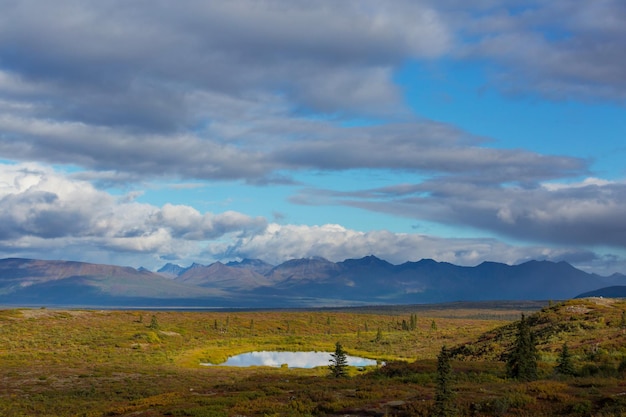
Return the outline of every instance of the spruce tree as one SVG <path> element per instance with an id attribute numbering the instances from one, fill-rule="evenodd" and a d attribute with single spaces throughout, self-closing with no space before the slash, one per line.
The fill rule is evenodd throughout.
<path id="1" fill-rule="evenodd" d="M 331 354 L 331 356 L 329 368 L 331 372 L 331 375 L 337 378 L 343 377 L 347 377 L 347 365 L 348 367 L 347 359 L 347 355 L 342 346 L 338 341 L 335 346 L 335 352 Z"/>
<path id="2" fill-rule="evenodd" d="M 535 341 L 525 316 L 522 314 L 521 319 L 518 325 L 518 332 L 514 347 L 507 360 L 507 376 L 513 378 L 525 381 L 531 381 L 537 379 L 537 359 L 538 355 L 536 350 Z"/>
<path id="3" fill-rule="evenodd" d="M 559 374 L 564 375 L 570 376 L 575 374 L 575 371 L 567 343 L 564 343 L 561 351 L 557 360 L 557 365 L 555 368 L 555 372 Z"/>
<path id="4" fill-rule="evenodd" d="M 379 327 L 377 330 L 377 333 L 374 340 L 376 342 L 381 342 L 383 337 L 382 331 Z"/>
<path id="5" fill-rule="evenodd" d="M 435 397 L 435 401 L 434 416 L 439 417 L 448 417 L 456 414 L 456 409 L 454 401 L 455 396 L 452 387 L 452 382 L 453 376 L 450 361 L 450 354 L 444 345 L 438 355 L 437 366 L 437 383 Z"/>
<path id="6" fill-rule="evenodd" d="M 152 315 L 150 325 L 147 327 L 153 330 L 159 330 L 160 327 L 156 316 L 154 315 Z"/>

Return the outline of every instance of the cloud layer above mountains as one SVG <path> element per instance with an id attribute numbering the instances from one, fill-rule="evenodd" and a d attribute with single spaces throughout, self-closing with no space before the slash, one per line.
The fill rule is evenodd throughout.
<path id="1" fill-rule="evenodd" d="M 260 258 L 276 264 L 292 258 L 319 256 L 335 261 L 375 254 L 396 264 L 425 257 L 463 265 L 473 265 L 494 259 L 513 264 L 532 259 L 566 260 L 599 269 L 607 261 L 586 250 L 558 249 L 536 246 L 516 247 L 493 239 L 479 238 L 444 238 L 408 233 L 394 233 L 383 230 L 362 232 L 331 224 L 315 226 L 270 224 L 263 217 L 251 217 L 238 212 L 202 213 L 190 206 L 166 204 L 161 207 L 137 202 L 134 194 L 115 196 L 97 189 L 88 182 L 62 175 L 42 166 L 23 164 L 19 165 L 0 165 L 0 225 L 0 249 L 4 251 L 36 251 L 49 258 L 72 257 L 98 262 L 112 252 L 117 254 L 115 258 L 130 260 L 139 255 L 148 256 L 143 259 L 156 265 L 164 259 L 193 259 Z"/>
<path id="2" fill-rule="evenodd" d="M 626 96 L 626 26 L 626 4 L 617 0 L 578 3 L 569 0 L 512 2 L 410 1 L 320 1 L 313 3 L 279 0 L 185 1 L 174 3 L 146 1 L 0 1 L 0 157 L 4 162 L 0 167 L 0 250 L 8 256 L 72 257 L 92 261 L 155 265 L 166 258 L 184 262 L 255 256 L 274 263 L 299 256 L 323 256 L 335 260 L 375 254 L 395 263 L 427 257 L 462 264 L 491 260 L 513 263 L 531 258 L 568 260 L 588 269 L 609 272 L 625 270 L 626 226 L 626 187 L 623 179 L 598 176 L 592 159 L 572 155 L 566 148 L 551 154 L 507 145 L 498 138 L 480 136 L 452 122 L 429 119 L 411 110 L 397 74 L 410 62 L 436 67 L 441 62 L 482 67 L 486 82 L 480 87 L 508 98 L 531 97 L 537 101 L 603 104 L 623 113 Z M 474 238 L 391 232 L 385 224 L 360 230 L 331 222 L 290 223 L 272 221 L 251 204 L 249 208 L 212 213 L 189 204 L 150 202 L 143 191 L 158 181 L 233 184 L 266 187 L 271 199 L 273 186 L 291 187 L 290 199 L 275 203 L 278 212 L 321 206 L 377 212 L 382 219 L 403 218 L 477 231 Z M 343 172 L 365 172 L 361 186 L 341 188 Z M 334 189 L 309 179 L 320 172 L 337 177 Z M 389 176 L 382 186 L 369 186 L 370 176 Z"/>

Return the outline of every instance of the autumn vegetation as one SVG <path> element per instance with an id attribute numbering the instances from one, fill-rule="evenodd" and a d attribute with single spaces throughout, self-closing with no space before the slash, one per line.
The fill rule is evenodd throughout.
<path id="1" fill-rule="evenodd" d="M 0 416 L 211 416 L 216 417 L 253 416 L 419 416 L 442 415 L 473 416 L 626 416 L 626 301 L 594 298 L 547 304 L 539 309 L 485 304 L 479 307 L 409 306 L 345 310 L 287 311 L 238 311 L 206 312 L 15 309 L 0 310 Z M 327 366 L 310 369 L 278 367 L 235 368 L 200 365 L 204 363 L 219 364 L 232 355 L 256 350 L 325 351 L 336 353 L 340 352 L 379 360 L 379 365 L 365 368 Z M 527 355 L 530 351 L 532 363 L 521 362 L 525 373 L 515 374 L 515 355 Z"/>

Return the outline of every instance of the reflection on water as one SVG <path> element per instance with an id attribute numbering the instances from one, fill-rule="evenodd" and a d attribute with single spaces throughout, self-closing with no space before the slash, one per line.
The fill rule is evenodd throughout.
<path id="1" fill-rule="evenodd" d="M 284 364 L 291 368 L 310 368 L 329 365 L 332 355 L 328 352 L 298 352 L 276 351 L 255 351 L 234 356 L 230 358 L 225 362 L 218 365 L 223 366 L 245 367 L 252 366 L 271 366 L 278 367 Z M 376 361 L 371 359 L 362 358 L 348 355 L 347 358 L 348 365 L 355 366 L 369 366 L 376 365 Z M 205 363 L 201 365 L 212 365 Z"/>

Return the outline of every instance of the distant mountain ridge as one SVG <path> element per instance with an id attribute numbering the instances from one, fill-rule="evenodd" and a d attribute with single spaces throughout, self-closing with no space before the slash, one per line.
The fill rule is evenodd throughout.
<path id="1" fill-rule="evenodd" d="M 159 273 L 163 275 L 164 276 L 172 278 L 176 277 L 182 274 L 187 268 L 185 268 L 179 265 L 171 263 L 167 263 L 156 272 Z"/>
<path id="2" fill-rule="evenodd" d="M 265 274 L 271 270 L 274 266 L 261 260 L 257 259 L 244 259 L 238 262 L 232 261 L 227 263 L 226 266 L 238 268 L 248 269 L 253 271 L 259 274 Z"/>
<path id="3" fill-rule="evenodd" d="M 228 262 L 225 266 L 233 268 L 246 269 L 262 275 L 270 271 L 274 266 L 258 259 L 244 259 L 241 261 L 234 261 Z M 173 278 L 180 276 L 191 270 L 198 268 L 205 268 L 208 266 L 194 263 L 188 267 L 183 267 L 179 265 L 171 263 L 164 264 L 164 266 L 157 270 L 157 272 L 165 276 Z M 221 262 L 217 262 L 214 264 L 221 264 Z"/>
<path id="4" fill-rule="evenodd" d="M 626 298 L 626 286 L 622 285 L 612 286 L 600 288 L 595 290 L 580 294 L 575 298 L 603 297 L 608 298 Z"/>
<path id="5" fill-rule="evenodd" d="M 155 272 L 127 267 L 66 261 L 49 261 L 10 258 L 0 260 L 0 304 L 37 304 L 141 306 L 272 307 L 297 307 L 331 305 L 438 303 L 456 301 L 521 300 L 568 299 L 606 287 L 626 286 L 626 276 L 620 273 L 605 277 L 580 271 L 566 262 L 530 261 L 515 266 L 487 261 L 471 268 L 427 259 L 395 265 L 374 256 L 367 257 L 334 262 L 319 257 L 290 260 L 276 266 L 254 259 L 205 265 L 195 263 L 186 268 L 170 263 Z"/>
<path id="6" fill-rule="evenodd" d="M 52 305 L 56 304 L 73 305 L 118 305 L 123 301 L 162 300 L 224 297 L 225 294 L 217 289 L 209 289 L 195 288 L 173 281 L 153 272 L 126 267 L 69 261 L 56 261 L 13 258 L 0 259 L 0 304 L 35 304 Z"/>

